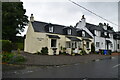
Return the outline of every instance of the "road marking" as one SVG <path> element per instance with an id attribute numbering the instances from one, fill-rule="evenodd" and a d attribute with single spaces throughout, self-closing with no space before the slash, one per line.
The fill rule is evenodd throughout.
<path id="1" fill-rule="evenodd" d="M 118 64 L 114 66 L 111 68 L 115 68 L 119 66 L 120 66 L 120 64 Z"/>

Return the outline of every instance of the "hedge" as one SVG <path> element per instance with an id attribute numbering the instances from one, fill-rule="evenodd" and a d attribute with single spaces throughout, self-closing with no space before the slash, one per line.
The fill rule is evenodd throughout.
<path id="1" fill-rule="evenodd" d="M 11 41 L 7 40 L 0 40 L 0 43 L 2 43 L 2 51 L 9 52 L 11 52 L 12 48 L 12 44 Z"/>

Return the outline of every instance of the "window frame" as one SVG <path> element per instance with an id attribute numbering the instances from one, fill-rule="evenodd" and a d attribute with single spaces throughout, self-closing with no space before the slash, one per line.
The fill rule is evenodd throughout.
<path id="1" fill-rule="evenodd" d="M 82 37 L 85 37 L 85 31 L 82 31 Z"/>
<path id="2" fill-rule="evenodd" d="M 71 29 L 67 29 L 67 34 L 70 35 L 72 34 L 72 30 Z"/>
<path id="3" fill-rule="evenodd" d="M 96 47 L 100 47 L 100 42 L 96 42 Z"/>
<path id="4" fill-rule="evenodd" d="M 53 31 L 53 26 L 50 26 L 49 28 L 49 32 L 53 32 L 54 30 Z"/>

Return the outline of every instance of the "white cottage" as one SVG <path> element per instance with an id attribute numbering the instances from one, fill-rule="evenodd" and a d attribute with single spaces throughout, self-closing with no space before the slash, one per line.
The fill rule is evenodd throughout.
<path id="1" fill-rule="evenodd" d="M 92 36 L 88 34 L 85 30 L 75 28 L 71 26 L 66 26 L 55 24 L 48 23 L 39 21 L 35 21 L 33 15 L 34 14 L 31 14 L 30 21 L 28 25 L 28 29 L 26 35 L 24 49 L 25 52 L 34 53 L 36 53 L 38 50 L 40 53 L 43 47 L 47 47 L 48 49 L 48 55 L 57 55 L 64 49 L 66 53 L 70 54 L 73 53 L 77 53 L 79 54 L 82 48 L 83 49 L 84 49 L 88 55 L 91 51 L 91 45 L 93 42 Z"/>
<path id="2" fill-rule="evenodd" d="M 93 24 L 87 23 L 84 17 L 84 16 L 83 14 L 81 21 L 78 22 L 75 27 L 81 29 L 85 30 L 88 34 L 89 32 L 89 35 L 93 37 L 94 42 L 95 46 L 95 51 L 99 51 L 100 49 L 103 50 L 108 50 L 115 51 L 114 47 L 115 48 L 116 47 L 113 36 L 114 32 L 114 30 L 112 30 L 112 28 L 107 24 L 108 25 L 104 24 L 103 26 L 101 22 L 99 25 L 95 25 Z"/>

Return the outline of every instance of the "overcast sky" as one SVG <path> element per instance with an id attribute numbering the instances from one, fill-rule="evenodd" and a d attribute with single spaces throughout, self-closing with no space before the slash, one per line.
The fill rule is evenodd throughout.
<path id="1" fill-rule="evenodd" d="M 86 20 L 86 22 L 93 24 L 94 24 L 98 25 L 100 22 L 105 23 L 103 22 L 108 23 L 109 23 L 109 25 L 113 27 L 116 32 L 118 29 L 118 27 L 104 20 L 103 20 L 87 11 L 79 7 L 67 0 L 58 1 L 52 0 L 53 1 L 49 0 L 42 1 L 40 0 L 20 0 L 23 1 L 24 8 L 26 9 L 26 14 L 29 18 L 32 13 L 34 15 L 34 19 L 37 21 L 39 21 L 51 23 L 63 25 L 68 26 L 73 25 L 71 26 L 75 26 L 76 23 L 80 20 L 81 20 L 81 17 L 84 13 Z M 86 1 L 87 2 L 81 2 L 77 0 L 72 0 L 84 7 L 105 18 L 106 19 L 116 24 L 118 24 L 118 2 L 93 2 L 95 1 L 90 2 Z M 27 28 L 27 26 L 26 29 L 24 33 L 25 35 Z"/>

